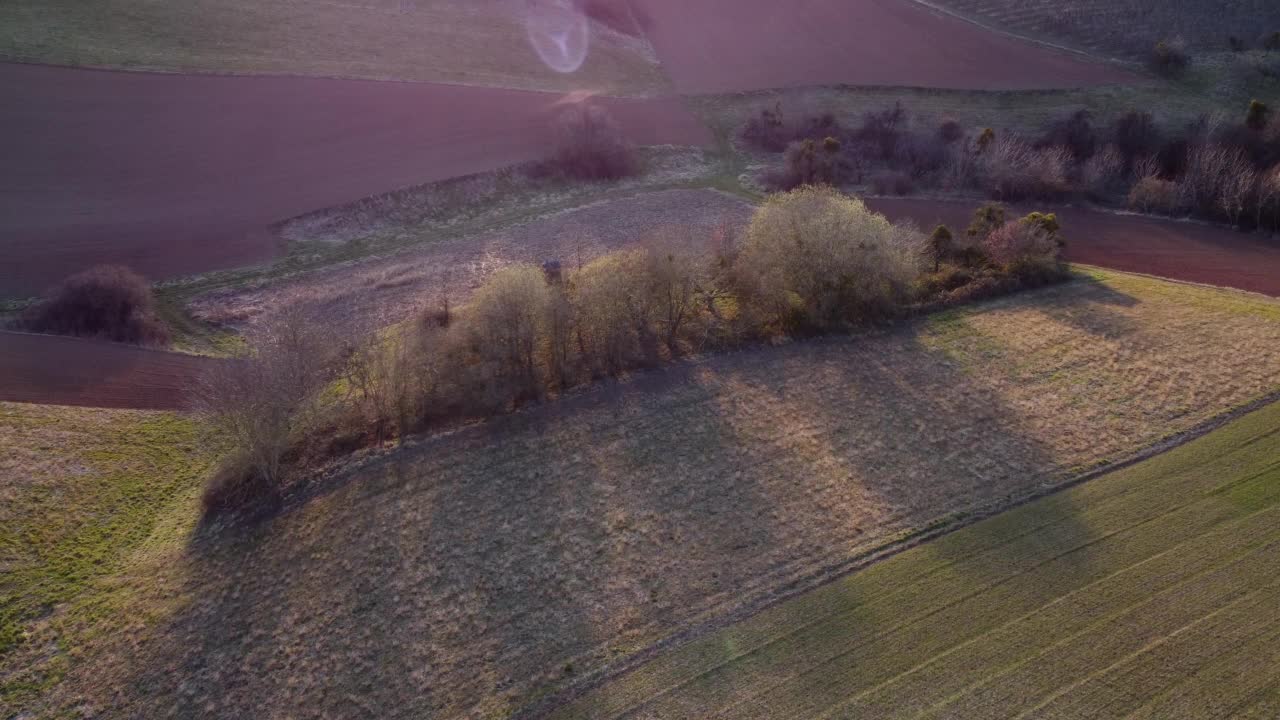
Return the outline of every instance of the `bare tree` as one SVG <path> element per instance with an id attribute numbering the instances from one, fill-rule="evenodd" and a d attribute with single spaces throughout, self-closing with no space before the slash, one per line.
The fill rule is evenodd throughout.
<path id="1" fill-rule="evenodd" d="M 1261 174 L 1258 180 L 1258 195 L 1255 209 L 1256 213 L 1256 227 L 1261 228 L 1263 224 L 1263 218 L 1266 213 L 1280 213 L 1280 163 Z"/>
<path id="2" fill-rule="evenodd" d="M 298 430 L 311 422 L 317 409 L 320 393 L 331 376 L 334 345 L 317 323 L 311 321 L 299 307 L 291 306 L 278 312 L 249 337 L 250 354 L 213 365 L 197 385 L 193 399 L 194 408 L 215 431 L 230 439 L 244 462 L 274 489 L 282 483 L 281 460 L 290 440 Z"/>
<path id="3" fill-rule="evenodd" d="M 1226 170 L 1219 198 L 1219 205 L 1226 214 L 1232 225 L 1238 226 L 1240 218 L 1252 197 L 1257 181 L 1257 175 L 1248 162 L 1243 156 L 1236 155 Z"/>

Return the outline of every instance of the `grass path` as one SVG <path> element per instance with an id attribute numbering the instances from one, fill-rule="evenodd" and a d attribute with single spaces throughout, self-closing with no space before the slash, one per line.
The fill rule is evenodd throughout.
<path id="1" fill-rule="evenodd" d="M 1276 643 L 1280 626 L 1280 405 L 1269 406 L 1169 453 L 974 525 L 768 610 L 748 620 L 677 649 L 589 693 L 554 714 L 555 718 L 674 717 L 972 718 L 989 717 L 1206 717 L 1241 713 L 1264 718 L 1280 701 Z"/>

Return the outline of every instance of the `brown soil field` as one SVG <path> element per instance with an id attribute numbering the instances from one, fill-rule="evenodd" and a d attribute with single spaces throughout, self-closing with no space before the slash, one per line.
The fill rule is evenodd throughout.
<path id="1" fill-rule="evenodd" d="M 1146 216 L 1108 213 L 1072 208 L 1047 208 L 1059 215 L 1067 242 L 1066 257 L 1072 262 L 1280 296 L 1280 239 L 1189 221 L 1177 221 Z M 917 199 L 875 198 L 866 201 L 870 207 L 894 220 L 912 219 L 927 230 L 939 223 L 947 224 L 953 231 L 963 233 L 978 202 L 958 202 Z M 1010 209 L 1011 217 L 1036 208 Z"/>
<path id="2" fill-rule="evenodd" d="M 123 263 L 155 279 L 260 263 L 279 252 L 273 237 L 262 229 L 272 222 L 405 186 L 484 171 L 541 157 L 550 148 L 554 121 L 563 107 L 586 96 L 432 84 L 292 78 L 193 76 L 115 72 L 0 64 L 0 157 L 5 158 L 5 192 L 0 194 L 0 246 L 7 261 L 0 265 L 0 297 L 32 296 L 70 273 L 101 262 Z M 637 144 L 708 144 L 710 133 L 675 99 L 592 99 L 608 109 Z"/>
<path id="3" fill-rule="evenodd" d="M 568 267 L 641 240 L 656 230 L 669 226 L 694 229 L 694 237 L 706 237 L 713 226 L 725 219 L 737 225 L 745 224 L 753 209 L 750 203 L 713 190 L 668 190 L 590 205 L 477 235 L 426 243 L 398 254 L 304 274 L 256 287 L 223 289 L 196 298 L 189 306 L 196 318 L 213 323 L 241 327 L 274 308 L 300 302 L 337 333 L 383 327 L 403 320 L 446 294 L 453 306 L 465 303 L 467 298 L 494 270 L 514 262 L 539 263 L 556 258 Z"/>
<path id="4" fill-rule="evenodd" d="M 1135 81 L 1129 73 L 1073 55 L 1001 35 L 908 0 L 805 0 L 793 3 L 773 0 L 701 0 L 693 3 L 670 0 L 630 0 L 636 18 L 678 91 L 691 94 L 733 92 L 796 86 L 839 84 L 994 90 L 1064 88 Z"/>
<path id="5" fill-rule="evenodd" d="M 60 634 L 84 632 L 93 644 L 78 651 L 65 682 L 41 702 L 20 708 L 37 714 L 70 708 L 117 717 L 506 717 L 671 635 L 757 608 L 789 586 L 844 568 L 869 551 L 937 523 L 1057 486 L 1101 462 L 1115 460 L 1276 389 L 1280 372 L 1280 305 L 1261 296 L 1104 272 L 1094 277 L 939 315 L 891 332 L 749 350 L 682 364 L 371 458 L 331 480 L 330 490 L 254 528 L 208 538 L 174 530 L 175 542 L 152 545 L 110 583 L 123 606 L 96 621 L 53 618 L 8 663 L 34 662 Z M 184 522 L 192 528 L 197 512 L 193 498 Z"/>
<path id="6" fill-rule="evenodd" d="M 192 382 L 211 359 L 113 343 L 47 335 L 38 335 L 0 331 L 0 401 L 138 409 L 182 409 Z"/>

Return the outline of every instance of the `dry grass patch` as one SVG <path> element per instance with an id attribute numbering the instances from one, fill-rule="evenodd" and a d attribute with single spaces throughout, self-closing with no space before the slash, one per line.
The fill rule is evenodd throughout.
<path id="1" fill-rule="evenodd" d="M 924 528 L 1061 483 L 1083 468 L 1122 456 L 1277 388 L 1280 371 L 1280 321 L 1275 300 L 1102 272 L 1092 279 L 1000 300 L 880 335 L 793 344 L 706 359 L 424 442 L 350 470 L 327 494 L 243 534 L 204 539 L 157 562 L 139 607 L 177 603 L 170 621 L 140 634 L 145 644 L 112 643 L 85 662 L 49 706 L 79 700 L 125 714 L 228 717 L 297 714 L 500 717 L 698 622 L 756 607 L 790 584 L 845 567 L 863 554 Z"/>
<path id="2" fill-rule="evenodd" d="M 246 2 L 239 0 L 189 0 L 177 3 L 117 0 L 87 3 L 76 0 L 15 0 L 0 6 L 0 56 L 60 64 L 172 70 L 288 74 L 433 81 L 515 88 L 573 91 L 585 88 L 606 93 L 653 92 L 666 86 L 648 43 L 592 22 L 590 53 L 577 73 L 561 74 L 543 64 L 526 36 L 526 3 L 513 0 L 470 2 L 463 0 L 322 0 Z"/>
<path id="3" fill-rule="evenodd" d="M 606 252 L 637 242 L 659 228 L 672 225 L 687 226 L 708 231 L 724 219 L 745 223 L 752 209 L 747 202 L 711 190 L 668 190 L 589 205 L 458 238 L 423 243 L 396 254 L 309 273 L 256 286 L 218 290 L 196 298 L 190 305 L 193 314 L 202 321 L 237 326 L 249 324 L 255 317 L 298 302 L 335 328 L 377 326 L 398 322 L 447 297 L 455 307 L 496 270 L 516 262 L 537 263 L 557 259 L 566 267 L 577 267 Z M 422 196 L 405 195 L 402 214 L 388 214 L 396 232 L 424 235 L 440 228 L 425 223 L 436 196 L 424 190 Z M 365 210 L 353 206 L 354 224 L 366 226 Z"/>

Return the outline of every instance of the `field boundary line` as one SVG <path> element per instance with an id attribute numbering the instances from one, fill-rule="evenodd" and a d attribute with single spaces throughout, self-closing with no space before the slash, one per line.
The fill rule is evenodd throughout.
<path id="1" fill-rule="evenodd" d="M 271 72 L 250 72 L 201 68 L 171 69 L 163 67 L 139 65 L 133 66 L 104 64 L 100 65 L 79 65 L 44 61 L 24 56 L 0 53 L 0 64 L 30 66 L 66 70 L 135 75 L 152 75 L 200 78 L 228 78 L 294 80 L 308 80 L 457 87 L 504 92 L 512 92 L 563 97 L 573 92 L 509 85 L 489 85 L 443 80 L 421 80 L 388 76 L 292 73 L 279 71 Z M 648 99 L 675 99 L 683 97 L 676 93 L 632 94 L 621 95 L 596 92 L 593 97 L 627 100 Z"/>
<path id="2" fill-rule="evenodd" d="M 1190 538 L 1157 554 L 1077 588 L 1017 617 L 996 626 L 885 680 L 849 696 L 820 716 L 818 720 L 824 720 L 852 702 L 885 687 L 902 678 L 966 648 L 996 632 L 1006 629 L 1064 601 L 1069 598 L 1093 588 L 1135 568 L 1168 556 L 1197 538 Z M 1080 636 L 1103 623 L 1116 618 L 1148 602 L 1148 598 L 1123 607 L 1119 610 L 1085 626 L 1080 630 L 1045 647 L 1035 654 L 1018 661 L 1001 666 L 1000 672 L 989 677 L 993 678 L 1007 673 L 1008 669 L 1021 666 L 1050 649 Z M 1205 575 L 1222 566 L 1214 566 L 1197 572 L 1160 591 L 1157 595 L 1167 593 Z M 1256 519 L 1261 514 L 1280 511 L 1280 507 L 1272 506 L 1238 518 L 1222 527 L 1234 528 L 1247 521 Z M 989 680 L 985 679 L 967 686 L 925 709 L 923 713 L 944 705 L 965 690 L 985 684 Z M 1276 542 L 1262 540 L 1257 547 L 1245 550 L 1229 557 L 1234 562 Z M 1188 508 L 1188 503 L 1170 512 L 1176 512 Z"/>
<path id="3" fill-rule="evenodd" d="M 1071 54 L 1083 57 L 1096 62 L 1116 64 L 1131 69 L 1134 64 L 1117 57 L 1106 55 L 1098 55 L 1091 52 L 1046 40 L 1025 35 L 991 25 L 978 19 L 966 16 L 956 11 L 936 4 L 928 0 L 906 0 L 911 3 L 975 26 L 998 35 Z"/>
<path id="4" fill-rule="evenodd" d="M 1237 407 L 1227 410 L 1120 459 L 1086 471 L 1051 487 L 951 516 L 847 560 L 816 570 L 805 577 L 766 593 L 756 601 L 734 611 L 687 628 L 596 672 L 580 683 L 561 690 L 514 712 L 510 717 L 533 720 L 548 717 L 551 713 L 611 681 L 628 674 L 662 654 L 708 634 L 750 618 L 761 612 L 916 547 L 1002 513 L 1059 493 L 1150 459 L 1200 438 L 1244 416 L 1280 401 L 1280 387 Z"/>

